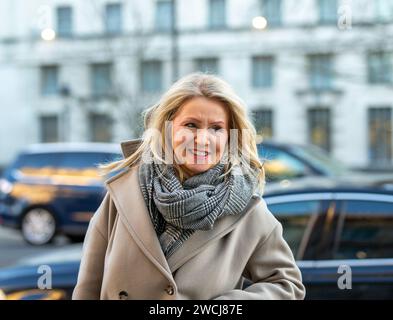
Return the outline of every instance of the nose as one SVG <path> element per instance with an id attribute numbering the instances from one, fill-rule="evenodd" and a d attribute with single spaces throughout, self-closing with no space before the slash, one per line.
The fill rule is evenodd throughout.
<path id="1" fill-rule="evenodd" d="M 196 133 L 196 135 L 194 139 L 194 142 L 197 147 L 204 147 L 209 145 L 210 141 L 209 133 L 207 129 L 198 129 Z"/>

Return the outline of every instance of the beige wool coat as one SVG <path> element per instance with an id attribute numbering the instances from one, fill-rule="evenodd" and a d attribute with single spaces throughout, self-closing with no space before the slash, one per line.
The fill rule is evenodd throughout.
<path id="1" fill-rule="evenodd" d="M 242 214 L 222 217 L 215 222 L 213 229 L 206 231 L 196 230 L 184 244 L 167 259 L 162 251 L 139 186 L 137 167 L 133 167 L 113 177 L 106 181 L 106 196 L 90 222 L 83 246 L 83 253 L 77 283 L 73 293 L 73 299 L 229 299 L 304 299 L 305 292 L 300 273 L 290 249 L 282 236 L 282 227 L 268 209 L 264 200 L 257 196 L 253 197 Z M 135 150 L 133 141 L 122 145 L 124 156 L 129 156 Z M 244 278 L 249 279 L 254 283 L 242 291 Z"/>

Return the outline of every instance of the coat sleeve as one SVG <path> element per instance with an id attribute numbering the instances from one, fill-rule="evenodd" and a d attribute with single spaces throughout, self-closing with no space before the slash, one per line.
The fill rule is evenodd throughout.
<path id="1" fill-rule="evenodd" d="M 288 245 L 282 235 L 282 227 L 278 221 L 270 234 L 257 246 L 249 260 L 244 271 L 244 275 L 254 283 L 243 290 L 236 289 L 231 290 L 216 298 L 217 299 L 248 299 L 252 300 L 285 299 L 304 299 L 305 295 L 305 288 L 302 283 L 301 273 L 295 262 L 293 255 Z"/>
<path id="2" fill-rule="evenodd" d="M 100 296 L 104 267 L 106 250 L 108 241 L 107 240 L 108 218 L 110 214 L 111 206 L 111 201 L 107 192 L 102 202 L 90 221 L 83 245 L 83 252 L 76 286 L 75 286 L 72 297 L 73 300 L 99 300 Z"/>

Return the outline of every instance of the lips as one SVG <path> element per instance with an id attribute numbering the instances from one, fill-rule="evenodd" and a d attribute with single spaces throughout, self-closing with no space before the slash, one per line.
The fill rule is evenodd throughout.
<path id="1" fill-rule="evenodd" d="M 210 153 L 208 151 L 192 149 L 187 150 L 196 157 L 204 158 L 208 157 Z"/>

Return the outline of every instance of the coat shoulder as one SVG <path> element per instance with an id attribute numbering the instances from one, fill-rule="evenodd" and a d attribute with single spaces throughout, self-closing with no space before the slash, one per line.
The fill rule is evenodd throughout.
<path id="1" fill-rule="evenodd" d="M 132 166 L 134 167 L 130 167 L 122 169 L 121 171 L 117 173 L 113 176 L 105 180 L 105 186 L 108 186 L 114 182 L 120 179 L 131 175 L 137 171 L 137 166 Z"/>
<path id="2" fill-rule="evenodd" d="M 247 226 L 246 227 L 248 232 L 258 235 L 259 238 L 264 238 L 268 236 L 280 223 L 272 213 L 267 206 L 265 200 L 261 197 L 259 197 L 258 202 L 248 215 L 246 221 Z M 255 196 L 252 197 L 255 198 Z"/>
<path id="3" fill-rule="evenodd" d="M 111 184 L 113 182 L 117 180 L 121 177 L 125 175 L 130 172 L 131 168 L 126 168 L 117 173 L 113 176 L 105 180 L 105 185 L 107 186 Z"/>

